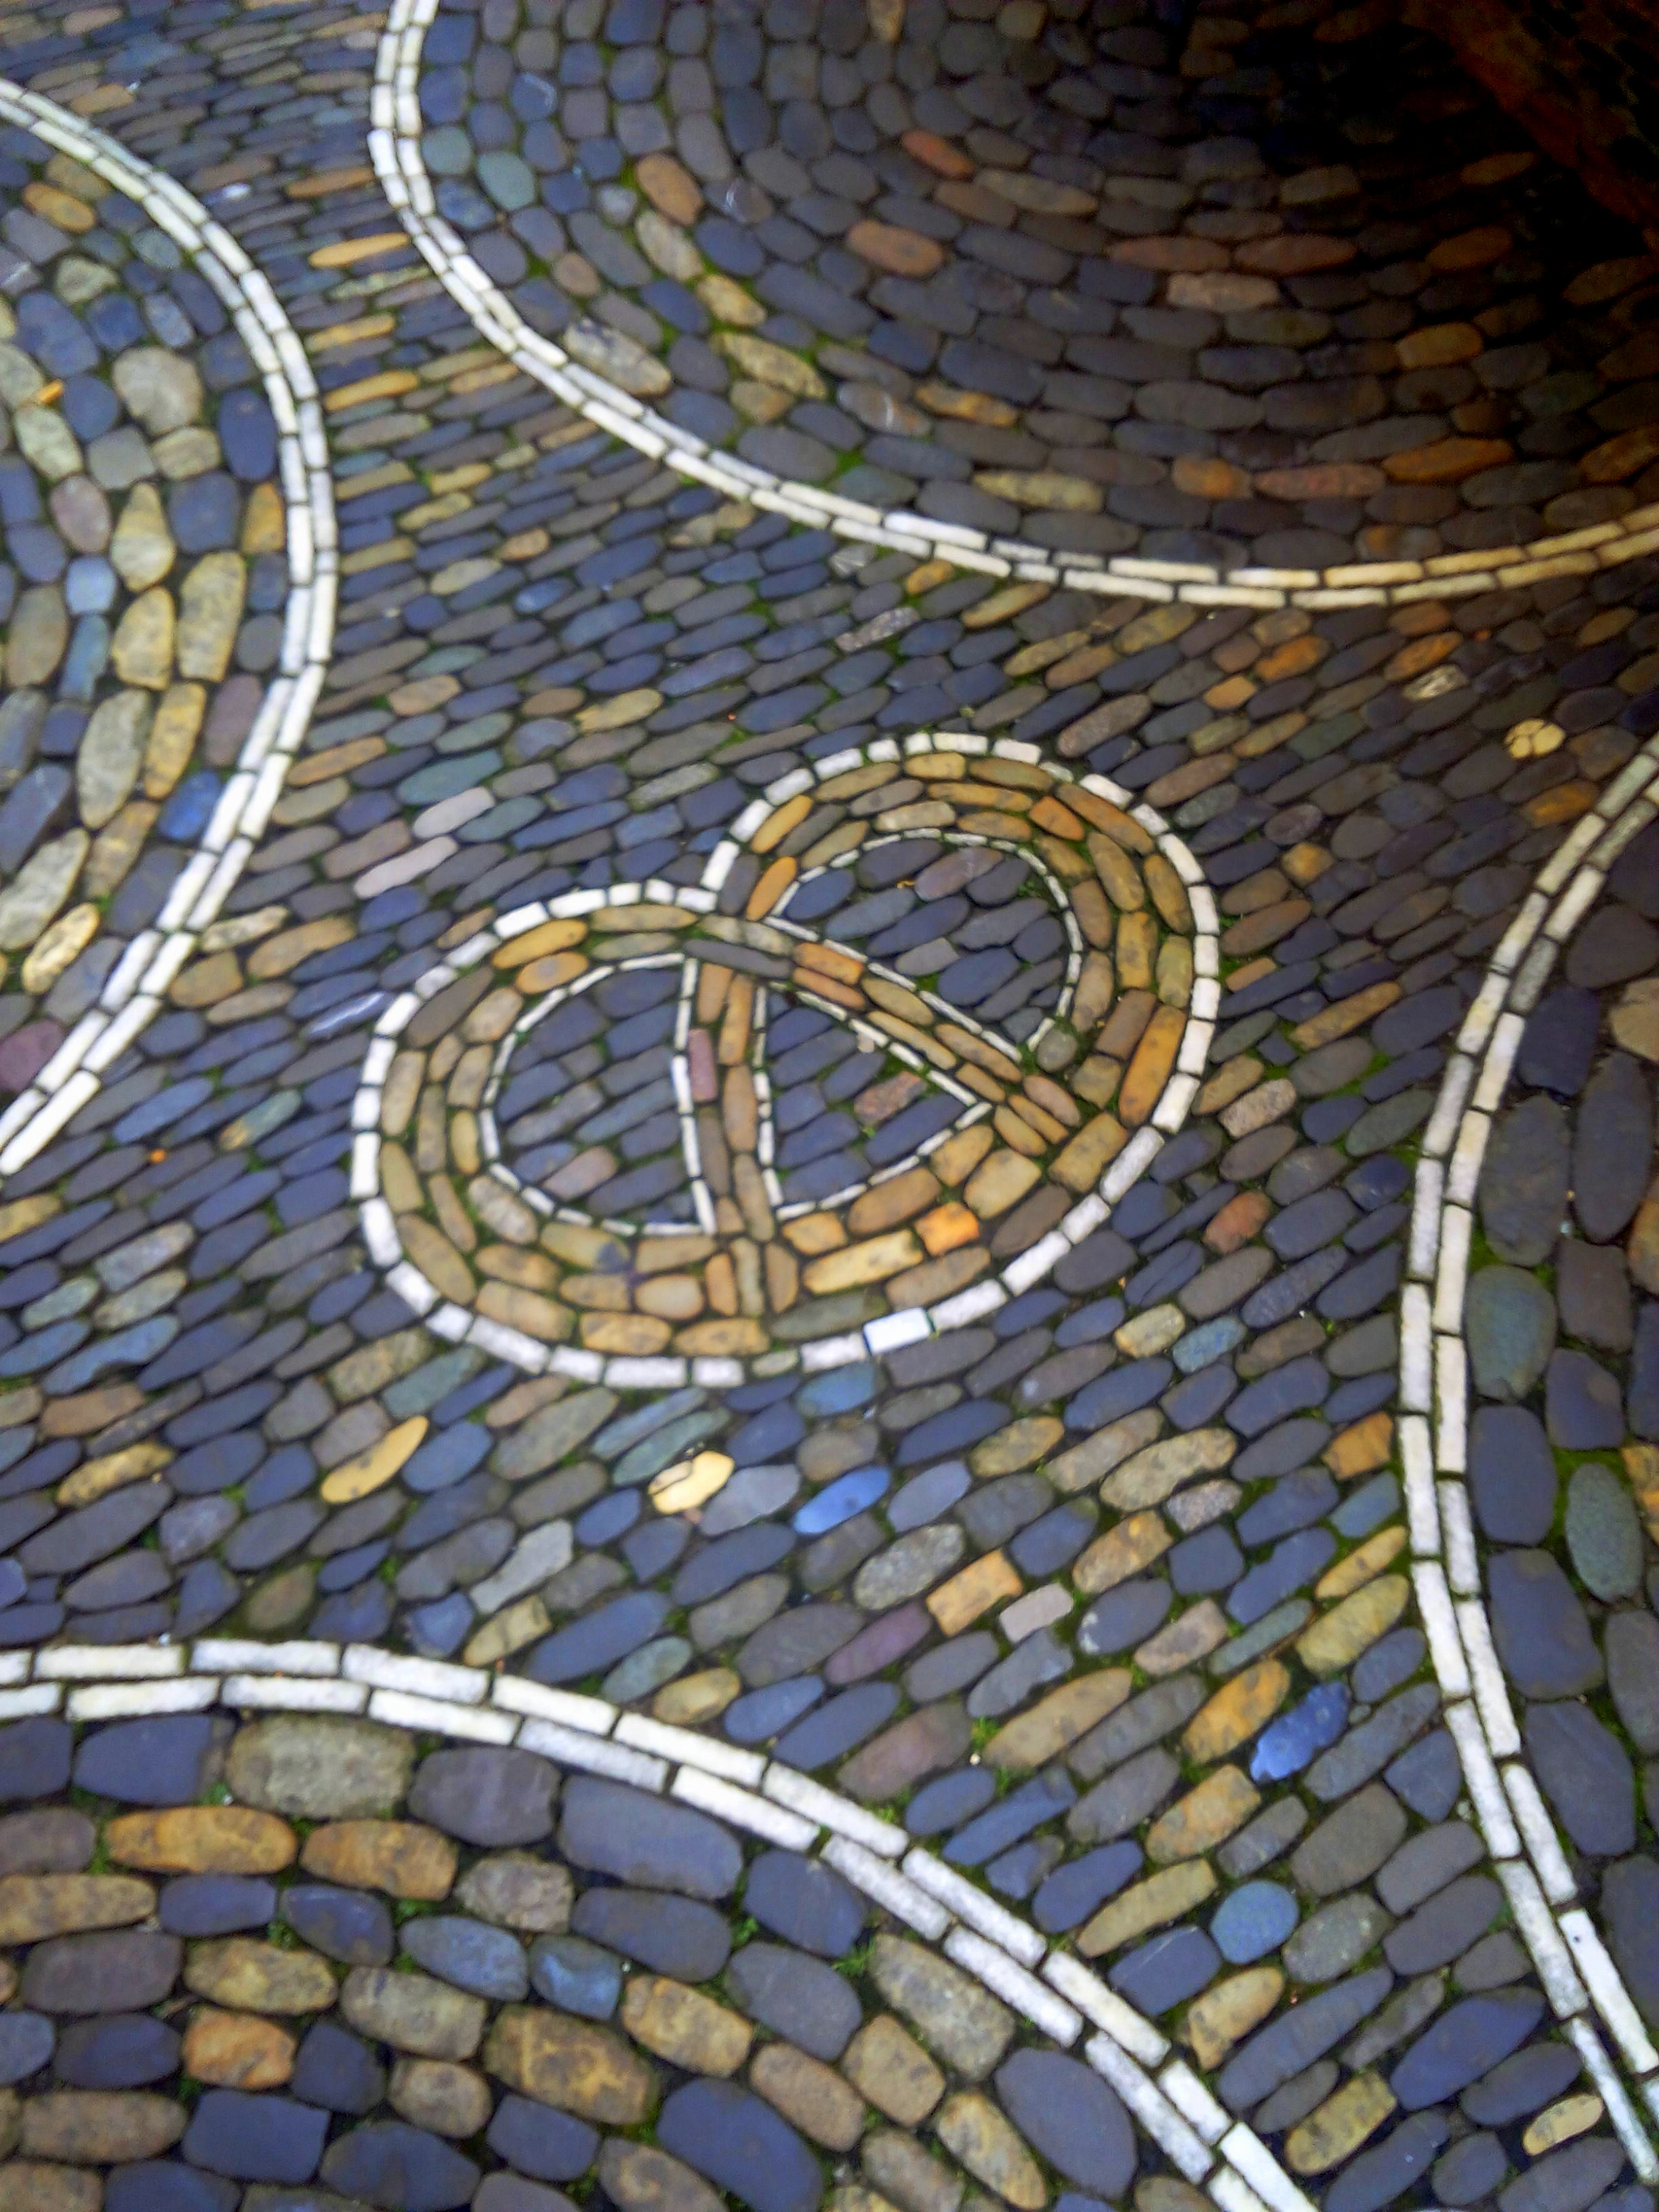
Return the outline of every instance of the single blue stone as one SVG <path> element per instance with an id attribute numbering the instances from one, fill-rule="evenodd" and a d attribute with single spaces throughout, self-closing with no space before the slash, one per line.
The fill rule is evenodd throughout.
<path id="1" fill-rule="evenodd" d="M 877 1369 L 872 1362 L 861 1362 L 829 1370 L 815 1376 L 796 1394 L 795 1403 L 801 1413 L 811 1418 L 820 1418 L 849 1411 L 871 1401 L 877 1388 Z"/>
<path id="2" fill-rule="evenodd" d="M 106 613 L 114 602 L 118 581 L 112 565 L 100 555 L 82 555 L 70 562 L 65 580 L 65 599 L 71 614 Z"/>
<path id="3" fill-rule="evenodd" d="M 793 1516 L 793 1526 L 799 1534 L 813 1537 L 831 1529 L 874 1502 L 885 1492 L 890 1479 L 886 1469 L 878 1464 L 854 1470 L 824 1486 Z"/>
<path id="4" fill-rule="evenodd" d="M 1344 1683 L 1327 1683 L 1316 1688 L 1297 1705 L 1273 1723 L 1260 1737 L 1251 1760 L 1250 1775 L 1255 1782 L 1282 1779 L 1303 1768 L 1340 1735 L 1346 1723 L 1350 1694 Z"/>
<path id="5" fill-rule="evenodd" d="M 1212 1919 L 1209 1931 L 1224 1957 L 1232 1964 L 1245 1964 L 1277 1949 L 1296 1925 L 1299 1916 L 1296 1899 L 1290 1892 L 1277 1883 L 1259 1880 L 1244 1884 L 1227 1898 Z"/>
<path id="6" fill-rule="evenodd" d="M 611 1952 L 579 1936 L 561 1935 L 540 1937 L 532 1948 L 529 1962 L 530 1978 L 538 1993 L 559 2008 L 594 2019 L 609 2020 L 619 2002 L 622 1975 L 621 1961 Z"/>
<path id="7" fill-rule="evenodd" d="M 204 770 L 185 779 L 173 794 L 163 812 L 159 827 L 161 835 L 180 842 L 191 842 L 198 837 L 210 819 L 221 790 L 221 779 L 210 770 Z"/>

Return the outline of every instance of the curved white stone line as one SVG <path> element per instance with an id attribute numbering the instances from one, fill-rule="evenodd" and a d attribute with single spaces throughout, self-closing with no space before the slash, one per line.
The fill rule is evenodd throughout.
<path id="1" fill-rule="evenodd" d="M 356 1716 L 426 1735 L 526 1750 L 560 1767 L 598 1775 L 688 1804 L 777 1847 L 815 1854 L 1063 2049 L 1092 2030 L 1082 2052 L 1187 2180 L 1203 2186 L 1224 2212 L 1316 2212 L 1316 2208 L 1249 2127 L 1231 2118 L 1164 2035 L 1080 1960 L 879 1816 L 781 1761 L 622 1709 L 601 1698 L 541 1686 L 523 1676 L 386 1652 L 373 1645 L 301 1640 L 282 1644 L 207 1636 L 180 1645 L 65 1646 L 0 1656 L 0 1722 L 49 1714 L 79 1723 L 229 1706 L 250 1716 L 277 1711 Z"/>
<path id="2" fill-rule="evenodd" d="M 207 828 L 153 925 L 128 945 L 100 995 L 27 1088 L 0 1115 L 0 1176 L 15 1170 L 38 1152 L 100 1091 L 105 1073 L 159 1012 L 167 988 L 234 888 L 263 832 L 319 696 L 333 638 L 337 580 L 337 539 L 323 417 L 309 362 L 269 283 L 231 234 L 182 186 L 63 107 L 0 78 L 0 116 L 79 161 L 142 206 L 151 221 L 179 245 L 227 307 L 264 383 L 277 430 L 289 582 L 278 666 Z"/>
<path id="3" fill-rule="evenodd" d="M 1589 2015 L 1598 2013 L 1653 2117 L 1659 2120 L 1659 2052 L 1595 1927 L 1582 1906 L 1566 1853 L 1528 1765 L 1492 1638 L 1467 1491 L 1468 1372 L 1462 1316 L 1477 1188 L 1485 1149 L 1526 1024 L 1565 944 L 1598 893 L 1616 856 L 1659 812 L 1659 737 L 1634 757 L 1548 861 L 1495 953 L 1459 1032 L 1419 1152 L 1401 1318 L 1401 1445 L 1417 1591 L 1433 1664 L 1475 1813 L 1519 1927 L 1555 2010 L 1577 2043 L 1638 2172 L 1646 2182 L 1659 2179 L 1659 2160 L 1646 2125 L 1622 2087 Z"/>
<path id="4" fill-rule="evenodd" d="M 441 0 L 394 0 L 376 54 L 368 149 L 383 190 L 417 249 L 483 336 L 580 415 L 645 453 L 727 495 L 809 526 L 999 576 L 1054 582 L 1097 592 L 1215 605 L 1339 607 L 1376 603 L 1397 604 L 1539 583 L 1560 575 L 1592 572 L 1659 550 L 1659 503 L 1633 510 L 1620 520 L 1516 546 L 1413 561 L 1344 563 L 1321 570 L 1246 565 L 1227 571 L 1206 564 L 1066 553 L 907 512 L 886 512 L 813 485 L 790 482 L 708 444 L 580 362 L 531 326 L 471 254 L 461 235 L 440 214 L 423 158 L 418 88 L 422 46 Z"/>
<path id="5" fill-rule="evenodd" d="M 1192 909 L 1194 979 L 1178 1058 L 1149 1117 L 1107 1168 L 1097 1188 L 1072 1206 L 1054 1229 L 991 1277 L 938 1302 L 883 1315 L 854 1334 L 803 1341 L 788 1361 L 810 1373 L 866 1359 L 981 1319 L 1043 1279 L 1069 1251 L 1104 1224 L 1112 1206 L 1144 1173 L 1191 1110 L 1213 1034 L 1220 997 L 1218 914 L 1198 861 L 1158 811 L 1110 780 L 1047 759 L 1035 744 L 971 733 L 939 732 L 874 741 L 787 772 L 750 804 L 710 854 L 699 888 L 650 881 L 571 892 L 500 915 L 401 994 L 377 1021 L 350 1116 L 354 1136 L 350 1195 L 358 1205 L 370 1258 L 429 1329 L 452 1341 L 471 1343 L 532 1373 L 551 1373 L 623 1389 L 733 1386 L 750 1374 L 786 1371 L 777 1350 L 748 1360 L 716 1356 L 613 1355 L 542 1342 L 448 1299 L 406 1254 L 380 1180 L 380 1106 L 397 1038 L 423 1003 L 512 938 L 551 920 L 647 901 L 711 909 L 737 859 L 774 810 L 814 787 L 866 763 L 895 762 L 941 750 L 1039 766 L 1059 784 L 1075 784 L 1128 812 L 1148 832 L 1180 878 Z M 883 1036 L 883 1048 L 909 1059 L 904 1048 Z"/>

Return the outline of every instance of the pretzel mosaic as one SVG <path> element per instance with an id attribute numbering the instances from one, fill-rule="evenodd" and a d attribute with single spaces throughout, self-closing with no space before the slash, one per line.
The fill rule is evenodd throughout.
<path id="1" fill-rule="evenodd" d="M 355 1187 L 374 1257 L 441 1334 L 480 1341 L 524 1368 L 641 1388 L 831 1366 L 975 1319 L 1036 1282 L 1085 1237 L 1187 1115 L 1212 1036 L 1218 994 L 1213 902 L 1191 856 L 1155 812 L 1105 779 L 1042 763 L 1034 749 L 963 733 L 835 756 L 773 783 L 712 854 L 699 887 L 624 884 L 513 912 L 470 939 L 380 1017 L 356 1104 Z M 916 955 L 944 975 L 898 969 L 793 917 L 803 894 L 841 896 L 836 872 L 884 847 L 915 870 L 925 915 L 945 865 L 1026 869 L 1060 941 L 1052 1012 L 1029 1007 L 1003 1032 L 952 1003 L 953 948 L 922 939 Z M 776 1134 L 767 1042 L 792 1004 L 847 1030 L 860 1050 L 853 1113 L 866 1133 L 921 1106 L 927 1129 L 895 1159 L 832 1155 L 827 1188 L 805 1192 Z M 660 975 L 673 1027 L 602 1091 L 581 1081 L 596 1068 L 608 981 Z M 551 1077 L 530 1086 L 553 1110 L 527 1111 L 516 1072 L 568 1011 L 572 1048 L 589 1053 L 575 1079 L 549 1049 Z M 661 1112 L 645 1176 L 624 1173 L 603 1140 L 644 1118 L 627 1093 L 636 1082 Z"/>

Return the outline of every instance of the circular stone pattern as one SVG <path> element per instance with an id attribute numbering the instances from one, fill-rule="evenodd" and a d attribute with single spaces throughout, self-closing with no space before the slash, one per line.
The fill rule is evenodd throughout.
<path id="1" fill-rule="evenodd" d="M 526 1367 L 648 1387 L 840 1365 L 993 1311 L 1103 1225 L 1108 1207 L 1184 1118 L 1208 1044 L 1218 990 L 1212 908 L 1194 862 L 1154 813 L 1104 780 L 1039 763 L 1035 748 L 963 735 L 873 744 L 783 777 L 746 811 L 711 858 L 702 886 L 617 885 L 514 912 L 471 939 L 381 1017 L 356 1103 L 358 1193 L 373 1252 L 432 1328 Z"/>
<path id="2" fill-rule="evenodd" d="M 404 156 L 423 165 L 439 216 L 532 327 L 687 436 L 791 483 L 987 536 L 999 549 L 1315 571 L 1515 545 L 1618 520 L 1659 489 L 1659 357 L 1644 327 L 1653 268 L 1637 236 L 1540 157 L 1431 36 L 1356 9 L 1307 28 L 1270 6 L 1239 6 L 1173 33 L 1149 6 L 915 0 L 874 14 L 858 0 L 726 15 L 658 0 L 416 8 L 422 134 Z"/>
<path id="3" fill-rule="evenodd" d="M 212 1711 L 80 1729 L 42 1717 L 0 1729 L 0 1799 L 36 1801 L 0 1819 L 0 2143 L 8 2212 L 230 2212 L 295 2190 L 393 2212 L 572 2212 L 571 2193 L 623 2212 L 801 2212 L 884 2202 L 924 2212 L 982 2189 L 1022 2212 L 1133 2196 L 1139 2212 L 1207 2212 L 1091 2065 L 1063 2051 L 821 1859 L 814 1825 L 771 1804 L 762 1809 L 795 1847 L 758 1840 L 679 1798 L 561 1767 L 531 1748 L 466 1744 L 418 1752 L 415 1735 L 359 1718 Z M 608 1744 L 613 1759 L 662 1784 L 663 1762 Z"/>
<path id="4" fill-rule="evenodd" d="M 1493 1122 L 1477 1194 L 1479 1223 L 1491 1252 L 1471 1274 L 1463 1324 L 1474 1389 L 1467 1475 L 1495 1648 L 1512 1698 L 1515 1723 L 1499 1753 L 1525 1758 L 1577 1862 L 1599 1873 L 1601 1928 L 1648 2025 L 1659 2024 L 1659 1952 L 1654 1936 L 1659 1871 L 1650 1838 L 1659 1808 L 1659 1151 L 1656 1150 L 1655 1067 L 1659 1060 L 1659 830 L 1649 824 L 1626 844 L 1607 871 L 1603 895 L 1566 946 L 1562 972 L 1530 1014 L 1514 1059 L 1515 1092 Z"/>
<path id="5" fill-rule="evenodd" d="M 0 738 L 0 1100 L 27 1087 L 104 988 L 125 945 L 152 924 L 208 823 L 279 657 L 289 587 L 284 503 L 276 480 L 276 429 L 258 374 L 216 293 L 137 204 L 82 163 L 18 128 L 0 129 L 0 188 L 10 202 L 0 313 L 0 611 L 5 636 Z"/>

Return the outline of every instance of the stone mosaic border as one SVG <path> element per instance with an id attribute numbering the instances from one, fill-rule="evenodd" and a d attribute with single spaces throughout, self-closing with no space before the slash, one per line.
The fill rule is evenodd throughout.
<path id="1" fill-rule="evenodd" d="M 1467 1485 L 1468 1378 L 1463 1314 L 1478 1182 L 1488 1139 L 1531 1011 L 1620 852 L 1659 814 L 1659 738 L 1641 749 L 1549 860 L 1490 962 L 1485 981 L 1459 1031 L 1419 1152 L 1401 1309 L 1400 1443 L 1417 1596 L 1449 1729 L 1495 1869 L 1553 2006 L 1577 2047 L 1641 2179 L 1659 2179 L 1659 2157 L 1588 2015 L 1598 2012 L 1655 2119 L 1659 2120 L 1659 2052 L 1578 1893 L 1578 1886 L 1522 1751 L 1486 1607 Z"/>
<path id="2" fill-rule="evenodd" d="M 246 1713 L 290 1712 L 356 1716 L 428 1736 L 527 1750 L 556 1764 L 678 1800 L 784 1850 L 813 1853 L 1064 2049 L 1092 2027 L 1083 2054 L 1188 2181 L 1204 2186 L 1221 2212 L 1316 2212 L 1255 2131 L 1227 2113 L 1164 2034 L 1079 1960 L 878 1815 L 778 1760 L 657 1721 L 591 1695 L 544 1687 L 516 1675 L 322 1641 L 264 1642 L 209 1637 L 180 1645 L 76 1646 L 0 1655 L 0 1722 L 58 1713 L 76 1723 L 202 1711 L 223 1705 Z"/>
<path id="3" fill-rule="evenodd" d="M 770 1376 L 796 1364 L 809 1373 L 860 1361 L 979 1320 L 1040 1282 L 1078 1244 L 1104 1224 L 1112 1206 L 1143 1174 L 1187 1117 L 1200 1086 L 1220 1005 L 1218 914 L 1198 861 L 1157 811 L 1107 778 L 1049 762 L 1035 744 L 969 733 L 936 732 L 878 741 L 830 756 L 777 779 L 744 811 L 709 856 L 698 887 L 651 881 L 576 890 L 502 915 L 422 976 L 379 1017 L 352 1110 L 351 1198 L 358 1204 L 370 1257 L 400 1297 L 437 1336 L 471 1343 L 528 1371 L 627 1389 L 735 1386 L 752 1372 Z M 775 813 L 813 787 L 870 763 L 896 762 L 940 750 L 1039 767 L 1057 783 L 1076 786 L 1124 811 L 1152 837 L 1180 879 L 1193 913 L 1193 979 L 1186 1025 L 1174 1066 L 1146 1120 L 1108 1166 L 1097 1188 L 1069 1209 L 1055 1226 L 995 1275 L 926 1307 L 912 1305 L 879 1316 L 857 1332 L 805 1340 L 794 1352 L 773 1351 L 748 1360 L 727 1356 L 613 1354 L 541 1342 L 486 1315 L 471 1311 L 447 1297 L 406 1252 L 380 1178 L 381 1103 L 399 1036 L 423 1005 L 511 939 L 551 921 L 583 916 L 602 908 L 661 902 L 711 913 L 737 859 Z M 880 1039 L 885 1049 L 920 1068 L 924 1060 L 891 1037 Z M 767 927 L 808 933 L 775 917 Z M 1074 947 L 1068 965 L 1068 986 L 1079 956 Z"/>
<path id="4" fill-rule="evenodd" d="M 368 146 L 380 184 L 414 245 L 482 335 L 551 392 L 632 447 L 723 493 L 808 526 L 993 575 L 1060 583 L 1070 588 L 1216 606 L 1337 608 L 1370 604 L 1395 604 L 1530 585 L 1618 565 L 1659 549 L 1659 503 L 1634 509 L 1620 519 L 1528 544 L 1413 561 L 1341 564 L 1323 570 L 1244 566 L 1225 571 L 1206 564 L 1068 554 L 906 512 L 890 513 L 809 484 L 790 483 L 740 458 L 721 453 L 574 359 L 527 323 L 441 214 L 422 154 L 418 85 L 422 47 L 441 0 L 393 0 L 376 54 Z"/>
<path id="5" fill-rule="evenodd" d="M 169 986 L 223 906 L 262 835 L 320 693 L 335 629 L 337 544 L 323 414 L 308 360 L 270 283 L 231 234 L 181 185 L 52 101 L 0 78 L 0 116 L 80 161 L 135 201 L 185 252 L 227 307 L 263 381 L 276 422 L 286 520 L 289 586 L 278 668 L 195 852 L 178 878 L 155 923 L 130 943 L 98 999 L 30 1084 L 0 1115 L 0 1176 L 13 1172 L 38 1153 L 100 1090 L 104 1075 L 160 1010 Z"/>

